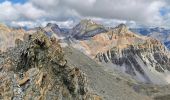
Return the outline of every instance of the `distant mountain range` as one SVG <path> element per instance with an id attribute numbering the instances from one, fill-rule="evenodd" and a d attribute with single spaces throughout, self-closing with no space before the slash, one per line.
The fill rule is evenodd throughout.
<path id="1" fill-rule="evenodd" d="M 160 84 L 164 84 L 169 83 L 169 80 L 167 74 L 169 73 L 170 69 L 169 63 L 170 59 L 169 56 L 170 58 L 169 52 L 162 43 L 155 39 L 151 37 L 144 36 L 136 34 L 130 31 L 126 25 L 122 24 L 121 24 L 114 28 L 108 29 L 104 32 L 98 33 L 90 38 L 85 40 L 80 39 L 76 39 L 76 41 L 71 44 L 73 47 L 83 52 L 87 55 L 101 64 L 110 68 L 120 69 L 123 73 L 126 73 L 130 75 L 135 79 L 141 82 L 150 83 Z"/>
<path id="2" fill-rule="evenodd" d="M 143 35 L 152 37 L 160 41 L 165 44 L 168 49 L 170 49 L 170 29 L 168 29 L 156 27 L 157 28 L 140 28 L 132 29 L 134 28 L 130 29 L 130 30 L 136 33 L 142 34 Z"/>

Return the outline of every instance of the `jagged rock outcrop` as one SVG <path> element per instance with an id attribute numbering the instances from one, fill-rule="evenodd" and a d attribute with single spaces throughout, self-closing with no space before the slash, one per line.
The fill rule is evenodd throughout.
<path id="1" fill-rule="evenodd" d="M 52 23 L 48 23 L 46 27 L 42 28 L 46 31 L 46 34 L 50 37 L 56 37 L 58 39 L 63 39 L 67 37 L 68 37 L 69 33 L 69 30 L 67 29 L 61 28 L 56 24 Z"/>
<path id="2" fill-rule="evenodd" d="M 125 24 L 121 24 L 119 25 L 112 30 L 115 32 L 112 32 L 120 35 L 128 33 L 126 32 L 129 31 L 127 26 Z"/>
<path id="3" fill-rule="evenodd" d="M 0 55 L 0 98 L 4 100 L 10 100 L 8 99 L 17 100 L 25 100 L 29 99 L 36 100 L 101 100 L 101 97 L 97 95 L 90 93 L 88 87 L 86 75 L 78 68 L 76 67 L 71 67 L 67 65 L 67 61 L 63 58 L 64 54 L 61 47 L 60 46 L 54 38 L 50 39 L 44 34 L 43 30 L 39 30 L 38 32 L 32 35 L 27 35 L 27 40 L 22 41 L 21 40 L 17 46 L 17 47 L 9 49 L 8 51 L 1 54 Z"/>
<path id="4" fill-rule="evenodd" d="M 111 49 L 106 52 L 97 54 L 96 57 L 99 61 L 99 62 L 103 62 L 107 63 L 110 62 L 114 64 L 119 66 L 121 69 L 123 66 L 123 71 L 133 76 L 137 76 L 141 80 L 145 82 L 154 83 L 165 83 L 170 81 L 168 80 L 164 80 L 156 78 L 155 76 L 157 76 L 156 73 L 161 74 L 165 74 L 168 70 L 169 72 L 170 65 L 169 67 L 170 61 L 169 54 L 166 49 L 161 43 L 156 40 L 149 40 L 145 42 L 147 43 L 136 45 L 131 45 L 126 48 L 120 50 L 119 48 L 115 48 Z M 166 75 L 164 76 L 165 78 L 166 76 Z M 152 74 L 153 72 L 153 76 Z M 143 76 L 143 80 L 142 78 Z"/>

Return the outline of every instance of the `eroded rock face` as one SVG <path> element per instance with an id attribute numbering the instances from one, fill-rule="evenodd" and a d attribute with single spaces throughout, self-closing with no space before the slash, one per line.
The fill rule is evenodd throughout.
<path id="1" fill-rule="evenodd" d="M 73 44 L 73 46 L 83 52 L 87 55 L 93 59 L 97 60 L 99 63 L 105 66 L 110 68 L 110 67 L 114 68 L 119 69 L 124 72 L 129 74 L 134 78 L 141 82 L 160 84 L 165 84 L 170 83 L 169 77 L 170 73 L 169 67 L 169 60 L 170 56 L 169 52 L 163 44 L 157 40 L 149 37 L 139 35 L 132 32 L 128 29 L 126 25 L 122 24 L 112 29 L 109 29 L 108 32 L 104 33 L 97 34 L 89 39 L 87 40 L 80 40 L 75 44 Z"/>
<path id="2" fill-rule="evenodd" d="M 71 67 L 67 65 L 67 61 L 63 59 L 64 55 L 64 54 L 59 44 L 55 41 L 53 39 L 51 40 L 46 36 L 42 30 L 39 30 L 36 34 L 30 35 L 28 36 L 27 40 L 23 41 L 23 43 L 21 43 L 15 48 L 11 49 L 4 53 L 0 55 L 0 97 L 1 99 L 24 100 L 30 99 L 37 100 L 99 100 L 102 98 L 101 97 L 93 94 L 89 91 L 85 74 L 75 67 Z"/>
<path id="3" fill-rule="evenodd" d="M 165 73 L 168 74 L 169 74 L 170 64 L 170 58 L 169 53 L 162 43 L 154 39 L 150 38 L 148 38 L 142 43 L 133 43 L 124 48 L 114 47 L 105 52 L 98 53 L 96 56 L 96 59 L 100 62 L 108 63 L 110 62 L 121 67 L 119 68 L 121 69 L 132 76 L 142 77 L 144 79 L 142 79 L 143 81 L 151 83 L 164 83 L 163 81 L 161 82 L 157 82 L 153 77 L 157 75 L 157 73 L 160 74 L 164 74 L 166 77 Z M 165 83 L 169 80 L 164 80 L 165 82 Z M 153 73 L 155 75 L 150 75 Z M 139 79 L 140 80 L 141 82 L 141 79 Z M 163 77 L 162 75 L 161 77 Z"/>

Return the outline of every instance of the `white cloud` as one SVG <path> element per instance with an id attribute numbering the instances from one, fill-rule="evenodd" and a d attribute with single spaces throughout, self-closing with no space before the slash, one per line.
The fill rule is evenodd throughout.
<path id="1" fill-rule="evenodd" d="M 15 9 L 14 8 L 11 2 L 6 1 L 6 2 L 1 3 L 0 6 L 0 21 L 7 21 L 16 20 L 20 17 L 18 11 Z"/>
<path id="2" fill-rule="evenodd" d="M 141 23 L 148 24 L 158 24 L 154 22 L 156 22 L 161 20 L 161 18 L 159 14 L 159 9 L 163 6 L 163 2 L 153 1 L 147 0 L 149 1 L 143 0 L 137 0 L 139 1 L 133 0 L 102 0 L 100 1 L 95 3 L 93 7 L 88 7 L 88 9 L 84 11 L 85 8 L 76 8 L 78 12 L 79 12 L 84 16 L 88 15 L 89 16 L 94 16 L 104 18 L 114 19 L 125 20 L 129 20 L 127 21 L 133 20 Z M 76 7 L 75 4 L 74 7 Z"/>
<path id="3" fill-rule="evenodd" d="M 54 9 L 52 8 L 57 7 L 60 0 L 45 0 L 47 1 L 39 0 L 30 0 L 30 2 L 39 7 L 45 9 Z"/>
<path id="4" fill-rule="evenodd" d="M 33 3 L 28 3 L 30 2 L 23 4 L 13 4 L 9 1 L 6 1 L 0 4 L 0 21 L 10 21 L 25 20 L 37 20 L 37 19 L 42 17 L 46 15 L 46 14 L 43 10 L 39 9 L 36 7 L 31 4 Z"/>
<path id="5" fill-rule="evenodd" d="M 44 27 L 49 23 L 54 23 L 58 25 L 60 26 L 58 27 L 65 28 L 72 28 L 75 24 L 76 23 L 72 20 L 60 21 L 56 21 L 50 20 L 52 21 L 48 21 L 42 20 L 44 21 L 40 20 L 36 20 L 38 21 L 12 21 L 10 24 L 10 26 L 15 27 L 25 27 L 26 25 L 27 28 L 31 28 L 40 27 L 38 26 Z"/>
<path id="6" fill-rule="evenodd" d="M 12 21 L 10 24 L 10 26 L 15 27 L 23 27 L 28 26 L 28 28 L 33 28 L 37 26 L 37 23 L 36 22 L 28 21 Z"/>
<path id="7" fill-rule="evenodd" d="M 45 11 L 44 13 L 44 11 L 39 9 L 32 5 L 32 3 L 24 3 L 26 4 L 21 5 L 23 4 L 18 4 L 14 5 L 14 8 L 19 12 L 21 17 L 23 17 L 27 19 L 32 19 L 32 20 L 40 18 L 44 16 L 45 17 L 47 15 Z"/>
<path id="8" fill-rule="evenodd" d="M 70 16 L 76 16 L 78 15 L 80 17 L 98 17 L 108 19 L 112 19 L 125 20 L 132 21 L 130 20 L 136 21 L 143 24 L 156 25 L 160 25 L 162 21 L 162 18 L 159 12 L 160 8 L 164 7 L 166 3 L 165 2 L 164 0 L 51 0 L 44 2 L 40 2 L 43 0 L 30 0 L 33 4 L 37 5 L 42 8 L 46 10 L 44 11 L 52 12 L 53 19 L 61 18 L 59 19 L 60 21 L 63 15 L 65 17 L 63 18 L 68 18 Z M 54 15 L 55 16 L 57 17 L 54 18 Z"/>
<path id="9" fill-rule="evenodd" d="M 41 26 L 45 26 L 49 23 L 54 23 L 58 25 L 60 26 L 58 27 L 65 28 L 72 28 L 74 25 L 75 24 L 73 20 L 68 20 L 64 21 L 43 21 L 45 22 L 41 23 Z"/>
<path id="10" fill-rule="evenodd" d="M 78 19 L 87 18 L 99 19 L 103 22 L 108 25 L 110 24 L 114 24 L 119 22 L 124 21 L 127 23 L 133 22 L 146 25 L 158 26 L 167 25 L 166 21 L 167 17 L 160 15 L 160 10 L 162 7 L 166 7 L 170 4 L 169 0 L 45 0 L 47 1 L 41 0 L 30 0 L 24 4 L 13 4 L 9 1 L 5 1 L 5 2 L 0 4 L 0 21 L 22 21 L 27 20 L 25 21 L 35 20 L 37 23 L 37 20 L 48 21 L 54 20 L 55 21 L 62 22 L 66 21 L 70 18 Z M 8 17 L 11 16 L 13 17 Z"/>

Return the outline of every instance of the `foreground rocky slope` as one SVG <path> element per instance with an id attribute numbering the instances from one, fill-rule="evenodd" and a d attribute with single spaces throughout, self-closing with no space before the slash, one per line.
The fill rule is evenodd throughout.
<path id="1" fill-rule="evenodd" d="M 66 61 L 63 57 L 63 52 L 60 46 L 55 40 L 54 38 L 50 40 L 44 33 L 42 30 L 32 35 L 28 35 L 26 40 L 20 42 L 17 47 L 8 50 L 7 52 L 0 54 L 0 99 L 7 100 L 11 100 L 9 99 L 16 100 L 29 100 L 27 99 L 36 100 L 99 100 L 102 98 L 99 96 L 95 95 L 91 93 L 90 92 L 88 87 L 86 75 L 76 67 L 72 67 L 67 65 Z"/>

